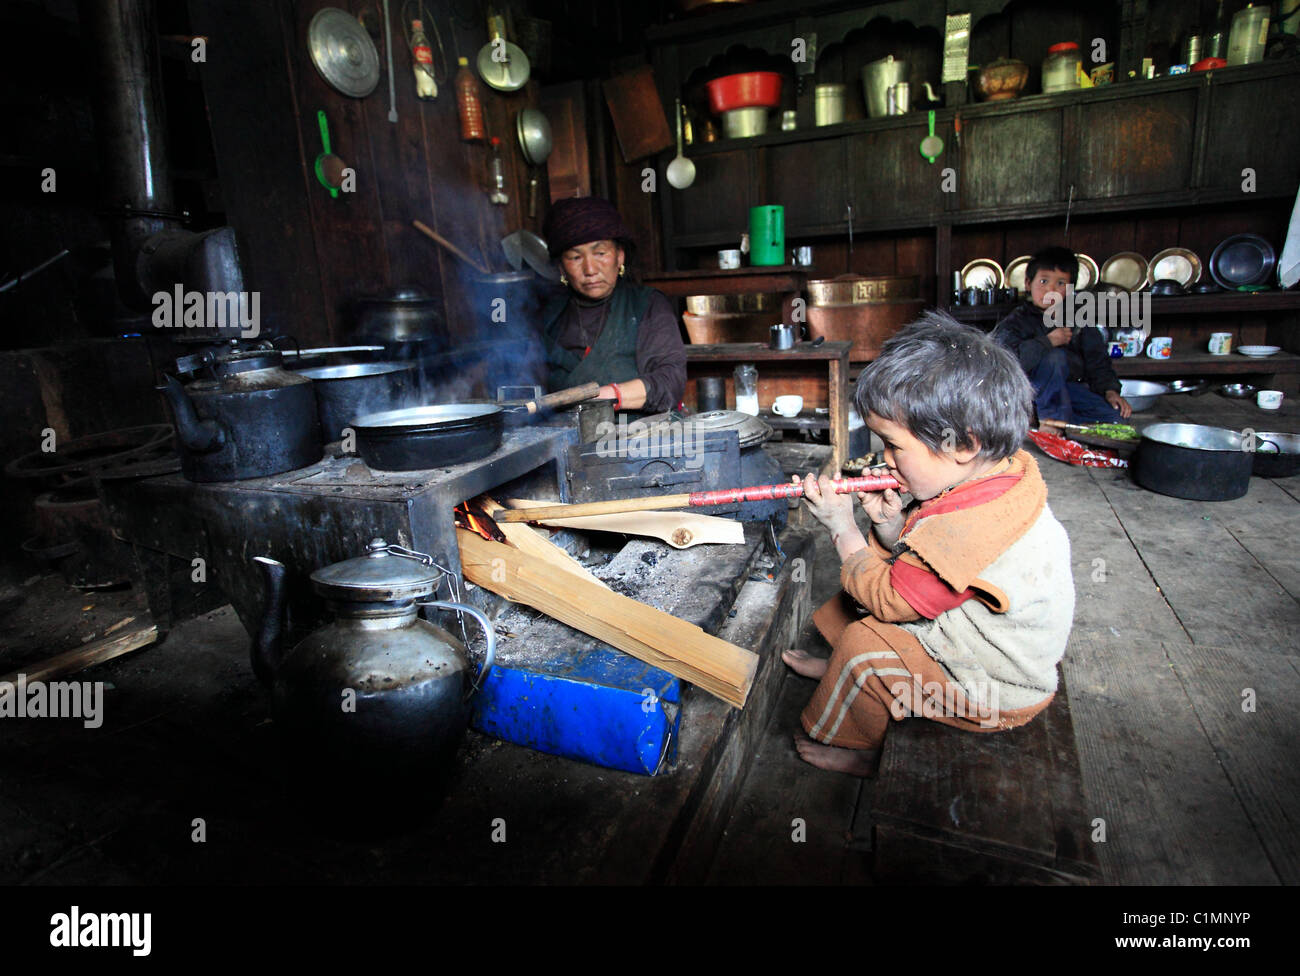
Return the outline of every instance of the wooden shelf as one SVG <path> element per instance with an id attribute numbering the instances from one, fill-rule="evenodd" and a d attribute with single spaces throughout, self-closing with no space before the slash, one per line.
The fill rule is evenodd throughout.
<path id="1" fill-rule="evenodd" d="M 1152 315 L 1158 317 L 1168 316 L 1209 315 L 1291 311 L 1300 309 L 1300 290 L 1248 293 L 1225 292 L 1207 295 L 1167 296 L 1152 296 L 1151 301 Z M 976 324 L 991 322 L 995 323 L 1014 309 L 1017 304 L 1002 304 L 989 306 L 952 306 L 946 310 L 958 321 Z"/>
<path id="2" fill-rule="evenodd" d="M 1300 354 L 1280 352 L 1268 357 L 1250 357 L 1234 352 L 1223 357 L 1206 353 L 1177 353 L 1169 360 L 1157 360 L 1144 356 L 1111 360 L 1119 377 L 1167 376 L 1212 374 L 1221 375 L 1300 373 Z"/>
<path id="3" fill-rule="evenodd" d="M 844 341 L 827 341 L 818 346 L 808 342 L 799 342 L 790 350 L 774 350 L 764 343 L 735 343 L 700 345 L 687 344 L 685 348 L 688 363 L 740 362 L 744 361 L 765 362 L 789 360 L 794 361 L 825 361 L 838 360 L 847 355 L 852 343 Z"/>
<path id="4" fill-rule="evenodd" d="M 799 292 L 804 288 L 809 269 L 801 266 L 750 266 L 737 269 L 698 269 L 683 271 L 658 272 L 642 276 L 642 282 L 668 296 L 687 296 L 703 294 L 786 293 Z"/>

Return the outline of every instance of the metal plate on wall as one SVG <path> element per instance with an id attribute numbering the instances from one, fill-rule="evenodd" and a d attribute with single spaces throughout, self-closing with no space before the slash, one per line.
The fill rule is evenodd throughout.
<path id="1" fill-rule="evenodd" d="M 357 19 L 346 11 L 333 7 L 322 8 L 313 18 L 308 29 L 308 48 L 314 65 L 326 82 L 345 95 L 360 98 L 368 95 L 376 89 L 380 75 L 379 55 L 373 41 Z"/>

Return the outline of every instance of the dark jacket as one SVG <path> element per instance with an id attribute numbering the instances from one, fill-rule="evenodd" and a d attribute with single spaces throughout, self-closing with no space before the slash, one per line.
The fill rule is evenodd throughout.
<path id="1" fill-rule="evenodd" d="M 1015 354 L 1026 374 L 1031 375 L 1043 359 L 1054 348 L 1047 337 L 1051 330 L 1044 321 L 1044 312 L 1025 300 L 1000 321 L 992 333 L 994 340 Z M 1111 390 L 1120 392 L 1121 385 L 1110 361 L 1108 340 L 1102 331 L 1092 326 L 1074 328 L 1074 334 L 1065 348 L 1069 380 L 1086 384 L 1093 392 L 1102 395 Z"/>

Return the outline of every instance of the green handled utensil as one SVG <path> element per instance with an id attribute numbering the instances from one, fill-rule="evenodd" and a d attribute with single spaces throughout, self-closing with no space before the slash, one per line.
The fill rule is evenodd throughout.
<path id="1" fill-rule="evenodd" d="M 318 110 L 317 115 L 323 150 L 315 159 L 314 168 L 315 174 L 319 182 L 330 191 L 332 197 L 337 199 L 341 180 L 331 183 L 330 176 L 340 177 L 344 164 L 340 157 L 332 153 L 327 120 L 323 110 Z"/>
<path id="2" fill-rule="evenodd" d="M 933 164 L 937 156 L 944 151 L 944 141 L 935 134 L 935 126 L 936 114 L 934 110 L 928 111 L 929 134 L 920 142 L 920 153 L 926 157 L 929 163 Z"/>

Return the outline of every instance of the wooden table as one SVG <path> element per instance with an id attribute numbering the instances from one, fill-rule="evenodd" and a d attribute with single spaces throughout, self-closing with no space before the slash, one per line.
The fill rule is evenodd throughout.
<path id="1" fill-rule="evenodd" d="M 686 346 L 688 376 L 717 375 L 719 367 L 732 367 L 741 363 L 753 363 L 758 367 L 760 408 L 769 407 L 776 396 L 789 392 L 804 395 L 806 411 L 810 411 L 810 394 L 825 391 L 828 414 L 825 426 L 829 428 L 833 467 L 838 474 L 848 457 L 848 412 L 849 342 L 825 342 L 817 346 L 801 341 L 789 350 L 773 350 L 764 343 L 691 344 Z M 735 397 L 728 377 L 729 397 Z M 764 365 L 771 367 L 765 380 Z"/>

